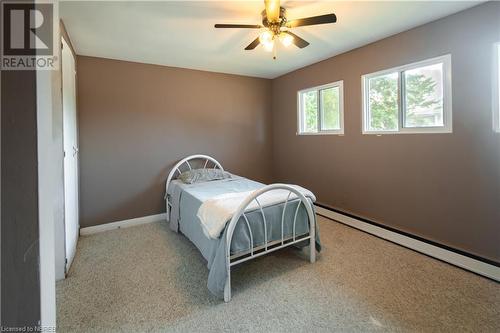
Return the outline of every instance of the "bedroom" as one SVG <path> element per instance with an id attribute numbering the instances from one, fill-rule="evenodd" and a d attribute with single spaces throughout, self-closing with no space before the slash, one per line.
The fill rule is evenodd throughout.
<path id="1" fill-rule="evenodd" d="M 43 44 L 43 23 L 52 22 L 52 50 L 59 67 L 15 70 L 2 60 L 2 328 L 34 327 L 64 332 L 113 331 L 305 331 L 468 331 L 491 332 L 500 330 L 500 112 L 499 108 L 500 52 L 500 2 L 412 2 L 282 1 L 161 1 L 151 2 L 43 1 L 15 10 L 40 9 L 31 26 Z M 17 12 L 2 2 L 2 17 L 12 29 L 7 41 L 12 43 Z M 237 24 L 231 29 L 217 24 Z"/>

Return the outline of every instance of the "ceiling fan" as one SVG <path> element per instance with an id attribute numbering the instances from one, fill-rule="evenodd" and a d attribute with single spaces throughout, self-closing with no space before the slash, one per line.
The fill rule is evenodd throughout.
<path id="1" fill-rule="evenodd" d="M 244 50 L 253 50 L 261 43 L 265 50 L 269 52 L 274 51 L 273 59 L 276 59 L 276 47 L 275 43 L 278 39 L 285 48 L 293 44 L 302 49 L 310 44 L 300 37 L 290 31 L 290 29 L 298 27 L 331 23 L 335 23 L 337 19 L 334 13 L 292 20 L 288 20 L 286 16 L 286 9 L 280 6 L 280 0 L 265 0 L 265 10 L 262 11 L 262 25 L 238 24 L 215 24 L 214 28 L 235 28 L 264 29 L 257 38 L 248 45 Z"/>

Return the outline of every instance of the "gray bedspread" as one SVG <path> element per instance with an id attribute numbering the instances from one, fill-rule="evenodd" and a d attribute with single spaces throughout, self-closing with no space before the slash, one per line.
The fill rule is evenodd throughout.
<path id="1" fill-rule="evenodd" d="M 173 180 L 168 189 L 168 193 L 172 207 L 170 215 L 170 228 L 176 232 L 180 230 L 198 249 L 206 260 L 209 269 L 208 288 L 213 294 L 222 298 L 227 275 L 225 257 L 226 250 L 225 245 L 226 230 L 218 239 L 213 239 L 206 236 L 202 229 L 201 223 L 197 216 L 198 209 L 205 200 L 221 194 L 249 191 L 258 189 L 266 185 L 234 175 L 229 179 L 193 184 L 185 184 L 178 180 Z M 263 208 L 267 224 L 268 241 L 281 239 L 281 220 L 284 204 L 279 204 Z M 234 231 L 231 249 L 232 254 L 249 250 L 250 246 L 250 236 L 246 224 L 242 217 Z M 262 245 L 264 241 L 264 222 L 259 209 L 246 214 L 249 221 L 255 246 Z M 306 234 L 309 230 L 307 212 L 302 205 L 297 215 L 296 230 L 296 235 Z M 287 220 L 293 220 L 296 208 L 300 201 L 296 200 L 288 203 L 285 213 Z M 290 222 L 284 226 L 285 237 L 293 235 L 293 229 Z M 316 225 L 316 248 L 320 252 L 319 232 Z"/>

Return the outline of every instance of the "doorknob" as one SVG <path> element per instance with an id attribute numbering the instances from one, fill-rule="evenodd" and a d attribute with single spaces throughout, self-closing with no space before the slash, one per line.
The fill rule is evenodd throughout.
<path id="1" fill-rule="evenodd" d="M 77 156 L 76 155 L 79 151 L 79 149 L 78 148 L 73 146 L 73 156 Z"/>

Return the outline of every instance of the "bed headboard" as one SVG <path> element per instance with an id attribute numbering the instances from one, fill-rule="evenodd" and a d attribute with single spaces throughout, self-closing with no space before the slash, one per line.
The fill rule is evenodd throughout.
<path id="1" fill-rule="evenodd" d="M 191 161 L 198 160 L 204 161 L 203 168 L 209 168 L 224 170 L 221 164 L 214 158 L 208 155 L 196 154 L 197 155 L 192 155 L 184 158 L 178 162 L 174 165 L 167 178 L 165 188 L 165 199 L 167 199 L 167 192 L 170 182 L 182 173 L 182 167 L 187 166 L 186 170 L 192 170 L 193 168 Z"/>
<path id="2" fill-rule="evenodd" d="M 196 155 L 192 155 L 185 158 L 176 163 L 170 172 L 167 180 L 170 179 L 174 179 L 174 176 L 179 176 L 182 172 L 182 168 L 185 164 L 187 166 L 187 170 L 192 170 L 193 166 L 191 162 L 195 160 L 199 160 L 204 161 L 203 168 L 209 167 L 215 169 L 219 169 L 224 170 L 222 166 L 216 159 L 212 157 L 207 155 L 198 154 Z"/>

